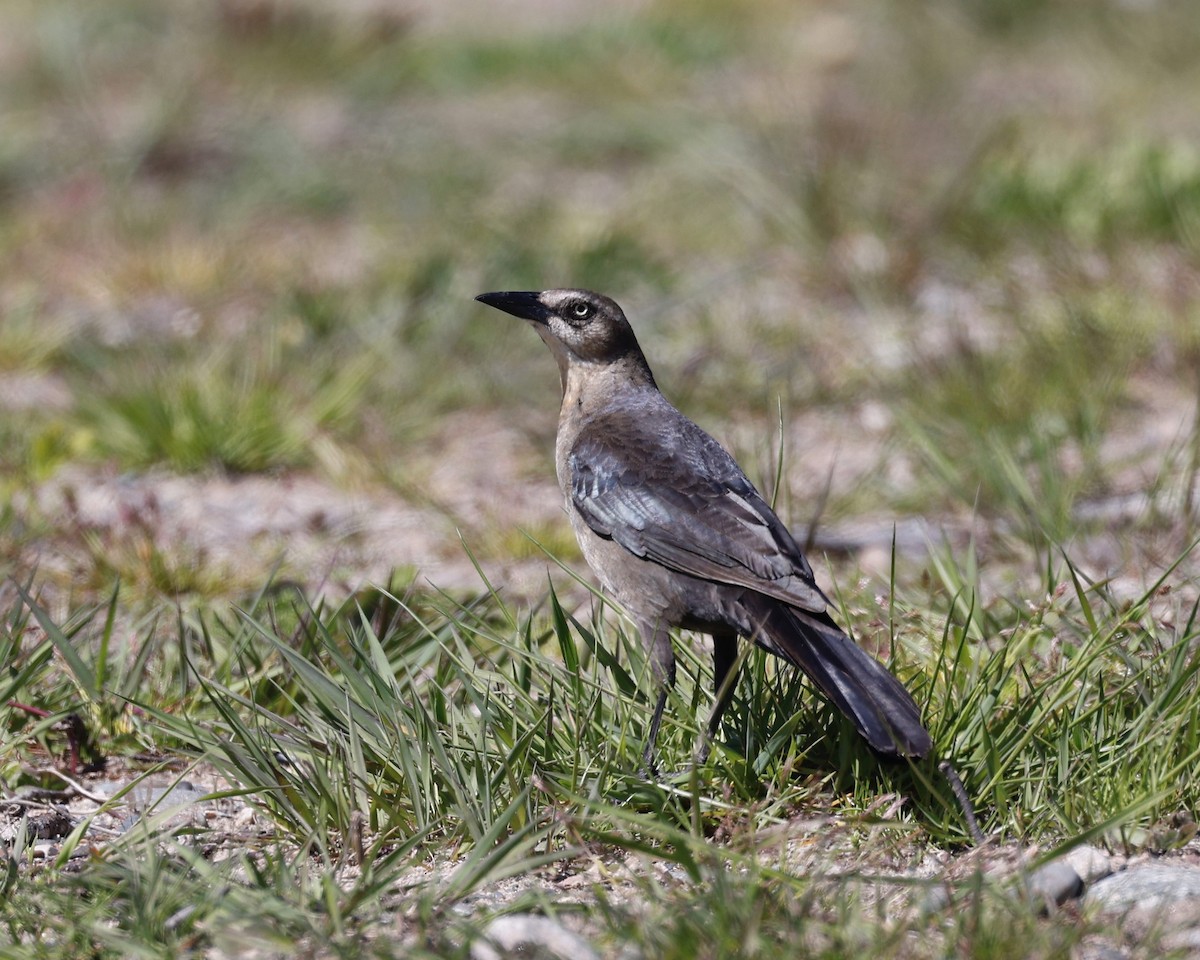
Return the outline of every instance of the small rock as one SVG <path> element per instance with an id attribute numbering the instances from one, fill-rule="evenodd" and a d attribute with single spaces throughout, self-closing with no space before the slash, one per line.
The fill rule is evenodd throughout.
<path id="1" fill-rule="evenodd" d="M 1078 954 L 1073 954 L 1074 960 L 1129 960 L 1128 954 L 1110 943 L 1085 940 L 1079 949 Z"/>
<path id="2" fill-rule="evenodd" d="M 470 946 L 470 960 L 501 960 L 510 956 L 555 958 L 559 960 L 599 960 L 599 955 L 586 940 L 547 917 L 525 914 L 498 917 L 488 925 L 480 939 Z"/>
<path id="3" fill-rule="evenodd" d="M 0 827 L 0 840 L 11 842 L 15 840 L 20 832 L 20 825 L 24 823 L 24 835 L 27 842 L 34 839 L 47 840 L 59 839 L 70 834 L 75 827 L 75 822 L 66 808 L 58 806 L 48 809 Z"/>
<path id="4" fill-rule="evenodd" d="M 135 810 L 160 813 L 197 803 L 205 796 L 205 791 L 198 789 L 188 781 L 184 780 L 166 787 L 140 785 L 131 790 L 129 795 Z"/>
<path id="5" fill-rule="evenodd" d="M 1083 845 L 1073 849 L 1063 857 L 1063 862 L 1068 863 L 1084 883 L 1089 885 L 1113 873 L 1113 869 L 1111 859 L 1104 851 L 1097 847 L 1090 845 Z"/>
<path id="6" fill-rule="evenodd" d="M 603 877 L 598 864 L 593 864 L 585 870 L 567 877 L 556 885 L 560 888 L 568 890 L 582 888 L 588 888 L 603 882 Z"/>
<path id="7" fill-rule="evenodd" d="M 1095 883 L 1085 897 L 1085 906 L 1096 906 L 1107 912 L 1118 912 L 1135 907 L 1153 908 L 1183 900 L 1200 899 L 1200 867 L 1180 864 L 1147 863 L 1107 877 Z"/>
<path id="8" fill-rule="evenodd" d="M 949 906 L 952 900 L 952 895 L 948 886 L 941 884 L 930 889 L 922 899 L 920 908 L 922 913 L 934 913 L 942 910 Z"/>
<path id="9" fill-rule="evenodd" d="M 1027 877 L 1026 888 L 1031 899 L 1043 906 L 1058 906 L 1070 899 L 1078 898 L 1083 892 L 1084 886 L 1083 881 L 1073 867 L 1063 859 L 1044 864 Z"/>
<path id="10" fill-rule="evenodd" d="M 198 806 L 206 795 L 205 791 L 198 789 L 186 780 L 165 787 L 143 784 L 136 786 L 128 795 L 133 812 L 122 821 L 121 829 L 126 832 L 145 815 L 153 816 L 159 825 L 168 829 L 172 829 L 189 824 L 203 818 L 204 810 Z"/>
<path id="11" fill-rule="evenodd" d="M 56 857 L 61 848 L 59 844 L 48 841 L 37 841 L 30 846 L 31 855 L 33 860 L 50 860 Z"/>
<path id="12" fill-rule="evenodd" d="M 1153 935 L 1162 949 L 1166 950 L 1169 944 L 1185 945 L 1200 936 L 1200 899 L 1186 899 L 1149 906 L 1134 906 L 1121 913 L 1121 930 L 1130 941 L 1139 942 Z"/>
<path id="13" fill-rule="evenodd" d="M 257 823 L 257 812 L 255 808 L 248 805 L 241 808 L 234 818 L 234 826 L 239 829 L 244 829 Z"/>
<path id="14" fill-rule="evenodd" d="M 1200 926 L 1190 924 L 1164 934 L 1158 944 L 1161 949 L 1167 952 L 1184 951 L 1190 951 L 1189 956 L 1195 956 L 1195 952 L 1200 949 Z M 1177 922 L 1179 918 L 1174 918 Z"/>
<path id="15" fill-rule="evenodd" d="M 1180 864 L 1146 863 L 1100 880 L 1089 890 L 1084 900 L 1085 907 L 1097 908 L 1104 913 L 1120 915 L 1122 931 L 1133 942 L 1155 937 L 1161 949 L 1195 950 L 1200 944 L 1200 866 Z"/>

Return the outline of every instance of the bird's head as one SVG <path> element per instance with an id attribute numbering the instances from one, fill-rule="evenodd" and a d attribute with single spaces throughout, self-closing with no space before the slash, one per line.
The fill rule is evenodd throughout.
<path id="1" fill-rule="evenodd" d="M 567 370 L 576 363 L 599 366 L 614 364 L 628 365 L 631 371 L 643 371 L 649 377 L 649 369 L 630 325 L 620 307 L 610 298 L 590 291 L 573 289 L 556 289 L 537 292 L 495 292 L 478 295 L 476 300 L 530 322 L 554 354 L 565 380 Z"/>

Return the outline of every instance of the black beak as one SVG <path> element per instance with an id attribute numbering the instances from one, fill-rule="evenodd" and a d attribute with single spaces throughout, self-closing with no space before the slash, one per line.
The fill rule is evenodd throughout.
<path id="1" fill-rule="evenodd" d="M 517 317 L 539 323 L 547 323 L 551 312 L 539 301 L 539 292 L 522 291 L 520 292 L 493 292 L 481 294 L 475 297 L 476 300 Z"/>

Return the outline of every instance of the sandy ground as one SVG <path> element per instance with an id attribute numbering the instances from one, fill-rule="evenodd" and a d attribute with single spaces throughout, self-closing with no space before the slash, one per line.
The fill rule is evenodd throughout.
<path id="1" fill-rule="evenodd" d="M 253 475 L 122 473 L 97 465 L 69 465 L 17 501 L 31 528 L 44 531 L 29 544 L 26 556 L 48 582 L 66 589 L 89 582 L 100 559 L 116 569 L 137 565 L 151 546 L 167 562 L 215 585 L 226 580 L 232 593 L 257 589 L 277 567 L 279 576 L 334 599 L 397 576 L 455 592 L 475 592 L 483 586 L 470 555 L 475 555 L 492 583 L 519 601 L 542 594 L 548 572 L 569 589 L 569 580 L 522 534 L 570 543 L 567 521 L 546 451 L 500 412 L 465 411 L 446 418 L 437 437 L 412 456 L 415 485 L 409 497 L 382 485 L 346 489 L 315 474 Z M 802 539 L 815 520 L 814 563 L 827 557 L 844 571 L 883 580 L 889 576 L 893 535 L 900 559 L 921 564 L 931 547 L 965 548 L 970 541 L 995 564 L 995 588 L 1003 588 L 1013 540 L 1005 524 L 960 512 L 928 517 L 876 510 L 830 519 L 818 513 L 822 490 L 853 490 L 870 481 L 898 498 L 923 481 L 916 458 L 890 438 L 890 413 L 875 403 L 847 411 L 801 411 L 788 422 L 785 496 L 780 507 Z M 1171 384 L 1137 383 L 1135 404 L 1102 445 L 1115 484 L 1110 494 L 1078 504 L 1076 512 L 1089 532 L 1066 545 L 1074 561 L 1096 578 L 1111 578 L 1118 594 L 1133 596 L 1179 556 L 1182 532 L 1170 523 L 1144 524 L 1148 518 L 1180 514 L 1190 491 L 1162 480 L 1191 430 L 1194 402 Z M 17 416 L 25 404 L 71 402 L 55 378 L 20 375 L 0 378 L 0 406 Z M 713 431 L 730 445 L 751 448 L 759 427 L 734 425 Z M 1195 562 L 1188 560 L 1177 579 L 1194 581 Z M 578 555 L 569 550 L 564 559 L 578 567 Z"/>

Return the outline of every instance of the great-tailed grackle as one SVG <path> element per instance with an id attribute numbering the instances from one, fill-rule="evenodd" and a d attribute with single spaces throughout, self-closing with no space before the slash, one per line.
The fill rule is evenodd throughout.
<path id="1" fill-rule="evenodd" d="M 707 731 L 711 738 L 730 697 L 739 634 L 803 670 L 880 754 L 924 758 L 933 747 L 911 694 L 884 666 L 857 646 L 829 617 L 829 604 L 794 538 L 724 448 L 661 395 L 624 312 L 611 299 L 592 292 L 566 289 L 537 292 L 482 293 L 476 300 L 531 322 L 558 362 L 563 394 L 556 444 L 556 472 L 573 528 L 590 568 L 635 619 L 650 655 L 660 687 L 643 758 L 653 770 L 654 746 L 676 664 L 668 629 L 675 626 L 712 634 L 716 701 Z"/>

